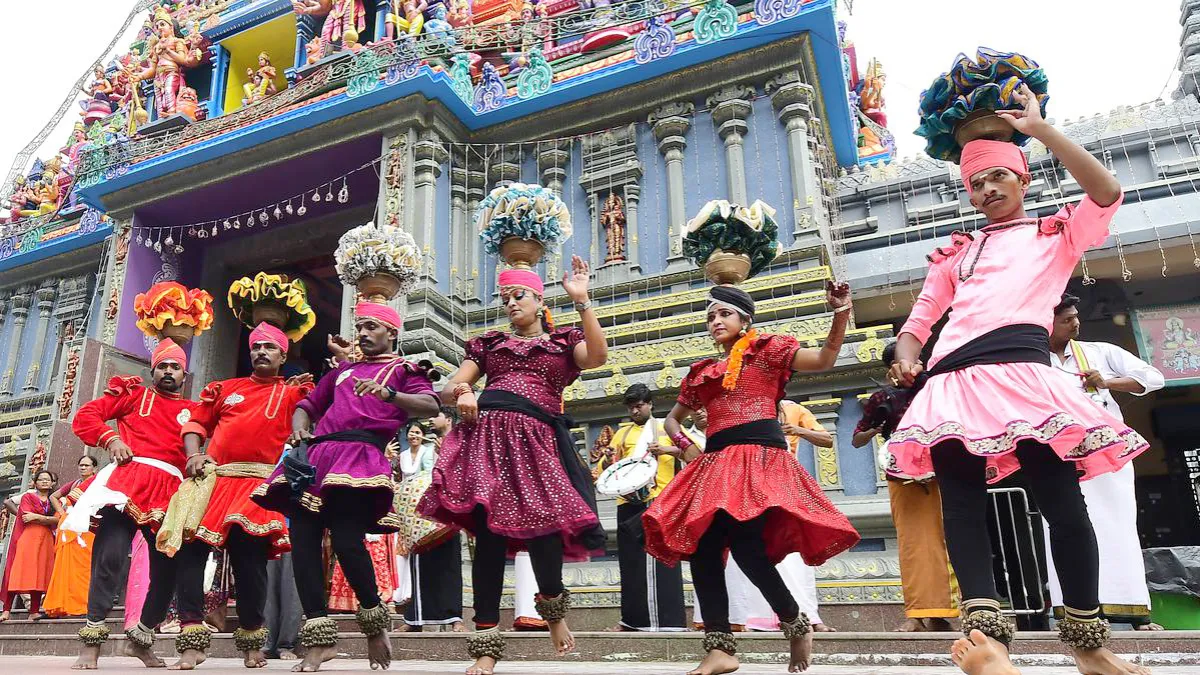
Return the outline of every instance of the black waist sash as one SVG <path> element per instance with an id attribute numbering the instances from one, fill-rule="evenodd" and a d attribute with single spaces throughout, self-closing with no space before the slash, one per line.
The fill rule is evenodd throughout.
<path id="1" fill-rule="evenodd" d="M 313 437 L 306 442 L 310 446 L 325 442 L 360 442 L 370 444 L 381 451 L 385 450 L 389 439 L 378 434 L 358 429 L 351 429 Z"/>
<path id="2" fill-rule="evenodd" d="M 971 340 L 944 357 L 930 370 L 921 373 L 909 391 L 911 396 L 921 389 L 930 377 L 965 369 L 976 365 L 1010 363 L 1037 363 L 1050 366 L 1049 335 L 1045 327 L 1029 324 L 1014 324 L 995 329 Z"/>
<path id="3" fill-rule="evenodd" d="M 292 501 L 298 501 L 307 488 L 315 482 L 315 467 L 308 461 L 307 456 L 309 447 L 323 442 L 362 442 L 373 446 L 383 452 L 388 442 L 387 438 L 364 430 L 352 429 L 312 437 L 293 446 L 285 455 L 282 461 L 283 474 L 289 485 Z"/>
<path id="4" fill-rule="evenodd" d="M 526 415 L 551 426 L 555 435 L 555 443 L 561 464 L 572 486 L 576 490 L 592 512 L 598 514 L 595 492 L 590 472 L 576 451 L 570 432 L 575 423 L 569 416 L 552 414 L 528 399 L 512 392 L 496 389 L 485 389 L 478 398 L 478 406 L 481 412 L 487 410 L 515 412 Z M 589 550 L 602 550 L 605 546 L 605 536 L 603 528 L 598 524 L 581 534 L 581 543 Z"/>
<path id="5" fill-rule="evenodd" d="M 730 427 L 707 437 L 704 452 L 709 453 L 718 452 L 732 445 L 751 444 L 788 450 L 789 446 L 778 419 L 761 419 Z"/>

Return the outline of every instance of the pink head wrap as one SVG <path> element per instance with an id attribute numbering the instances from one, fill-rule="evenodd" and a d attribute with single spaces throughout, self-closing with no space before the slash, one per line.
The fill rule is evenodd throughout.
<path id="1" fill-rule="evenodd" d="M 158 346 L 155 348 L 151 357 L 151 370 L 161 363 L 168 360 L 177 362 L 183 370 L 187 370 L 187 358 L 184 350 L 180 347 L 171 339 L 165 338 L 159 342 Z"/>
<path id="2" fill-rule="evenodd" d="M 395 330 L 400 331 L 402 327 L 402 322 L 400 316 L 395 310 L 388 306 L 381 304 L 369 302 L 359 302 L 355 308 L 355 315 L 356 319 L 371 319 Z"/>
<path id="3" fill-rule="evenodd" d="M 522 269 L 509 269 L 501 272 L 499 276 L 499 288 L 512 287 L 517 287 L 527 289 L 535 293 L 540 296 L 544 294 L 544 283 L 537 273 L 530 270 Z"/>
<path id="4" fill-rule="evenodd" d="M 282 352 L 287 352 L 289 347 L 289 341 L 285 334 L 278 328 L 266 322 L 260 322 L 251 332 L 249 338 L 249 344 L 252 349 L 255 343 L 264 342 L 268 342 L 274 344 L 280 348 Z"/>
<path id="5" fill-rule="evenodd" d="M 968 142 L 963 148 L 960 161 L 961 175 L 967 190 L 971 192 L 971 179 L 974 175 L 992 168 L 1001 167 L 1008 169 L 1019 175 L 1029 174 L 1028 163 L 1020 147 L 1010 142 L 981 139 Z"/>

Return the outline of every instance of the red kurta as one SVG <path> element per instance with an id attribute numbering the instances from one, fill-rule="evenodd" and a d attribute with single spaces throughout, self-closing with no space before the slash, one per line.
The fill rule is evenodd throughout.
<path id="1" fill-rule="evenodd" d="M 186 459 L 180 438 L 181 426 L 190 421 L 194 403 L 177 394 L 168 394 L 142 385 L 140 377 L 113 377 L 101 397 L 84 404 L 77 413 L 72 423 L 73 431 L 85 444 L 106 449 L 118 438 L 131 448 L 134 456 L 158 460 L 174 466 L 182 472 L 185 467 Z M 108 488 L 125 494 L 130 499 L 123 510 L 140 524 L 149 524 L 155 531 L 161 523 L 170 499 L 181 483 L 177 477 L 153 466 L 136 462 L 130 462 L 115 468 L 107 484 Z M 116 419 L 117 431 L 112 430 L 106 423 Z M 90 478 L 83 487 L 92 484 Z"/>
<path id="2" fill-rule="evenodd" d="M 251 376 L 211 383 L 202 392 L 191 422 L 183 426 L 182 434 L 194 433 L 211 440 L 207 452 L 218 465 L 218 475 L 206 513 L 195 536 L 214 546 L 223 546 L 231 528 L 236 525 L 249 534 L 269 538 L 272 559 L 291 549 L 284 515 L 265 509 L 250 500 L 250 493 L 264 481 L 276 464 L 291 430 L 291 417 L 297 405 L 312 389 L 312 385 L 290 386 L 280 377 L 265 379 Z M 220 474 L 236 467 L 227 466 L 236 463 L 260 464 L 261 477 L 238 477 Z M 257 468 L 244 465 L 243 470 Z"/>

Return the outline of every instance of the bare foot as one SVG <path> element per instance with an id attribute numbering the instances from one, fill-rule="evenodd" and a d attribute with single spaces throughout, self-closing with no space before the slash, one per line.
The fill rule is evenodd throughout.
<path id="1" fill-rule="evenodd" d="M 474 664 L 465 671 L 466 675 L 493 675 L 496 660 L 492 657 L 484 656 L 478 659 Z"/>
<path id="2" fill-rule="evenodd" d="M 944 618 L 929 618 L 924 620 L 925 630 L 932 632 L 951 632 L 953 629 L 949 621 Z"/>
<path id="3" fill-rule="evenodd" d="M 123 650 L 123 655 L 137 658 L 142 661 L 145 666 L 149 668 L 161 668 L 167 666 L 163 660 L 153 653 L 152 649 L 139 646 L 127 640 Z"/>
<path id="4" fill-rule="evenodd" d="M 451 626 L 451 632 L 460 633 L 467 632 L 462 621 L 455 621 Z"/>
<path id="5" fill-rule="evenodd" d="M 84 645 L 77 660 L 70 668 L 74 670 L 90 670 L 98 668 L 97 667 L 100 650 L 100 645 Z"/>
<path id="6" fill-rule="evenodd" d="M 740 666 L 738 659 L 724 651 L 717 649 L 710 650 L 696 669 L 689 671 L 687 675 L 721 675 L 737 671 Z"/>
<path id="7" fill-rule="evenodd" d="M 193 670 L 207 659 L 203 651 L 192 649 L 186 649 L 181 653 L 177 662 L 168 667 L 169 670 Z"/>
<path id="8" fill-rule="evenodd" d="M 279 658 L 280 660 L 289 661 L 293 661 L 299 658 L 295 652 L 291 650 L 284 649 L 280 651 Z"/>
<path id="9" fill-rule="evenodd" d="M 923 632 L 925 627 L 921 620 L 916 618 L 908 618 L 897 628 L 892 632 Z"/>
<path id="10" fill-rule="evenodd" d="M 808 669 L 811 659 L 813 636 L 811 631 L 800 636 L 794 637 L 790 642 L 790 656 L 788 672 L 802 672 Z"/>
<path id="11" fill-rule="evenodd" d="M 550 636 L 557 655 L 561 657 L 575 650 L 575 639 L 569 628 L 565 618 L 556 622 L 551 622 L 549 625 Z"/>
<path id="12" fill-rule="evenodd" d="M 633 629 L 628 628 L 622 624 L 618 624 L 604 629 L 604 632 L 633 632 Z"/>
<path id="13" fill-rule="evenodd" d="M 1105 647 L 1092 650 L 1071 649 L 1072 653 L 1079 671 L 1084 675 L 1150 675 L 1151 671 L 1145 667 L 1134 665 L 1118 657 Z"/>
<path id="14" fill-rule="evenodd" d="M 390 668 L 391 658 L 390 640 L 386 632 L 381 632 L 367 638 L 367 643 L 369 664 L 372 670 L 381 669 L 386 670 Z"/>
<path id="15" fill-rule="evenodd" d="M 11 617 L 10 613 L 7 609 L 0 614 L 0 623 L 8 621 Z"/>
<path id="16" fill-rule="evenodd" d="M 333 659 L 337 656 L 336 645 L 331 645 L 327 646 L 321 646 L 309 647 L 300 663 L 292 667 L 292 672 L 317 672 L 323 663 Z"/>
<path id="17" fill-rule="evenodd" d="M 1156 623 L 1151 622 L 1151 623 L 1142 624 L 1135 626 L 1135 630 L 1140 631 L 1161 631 L 1165 630 L 1164 627 Z"/>
<path id="18" fill-rule="evenodd" d="M 814 632 L 825 633 L 833 633 L 838 632 L 836 629 L 823 623 L 816 623 L 818 624 L 813 624 L 812 629 Z"/>
<path id="19" fill-rule="evenodd" d="M 244 664 L 246 668 L 262 668 L 267 666 L 267 662 L 266 655 L 260 650 L 250 650 L 242 653 L 244 658 Z"/>
<path id="20" fill-rule="evenodd" d="M 969 636 L 956 640 L 951 646 L 951 656 L 954 663 L 967 675 L 1020 675 L 1019 671 L 1011 665 L 1007 649 L 999 642 L 990 638 L 978 630 L 972 630 Z"/>
<path id="21" fill-rule="evenodd" d="M 422 632 L 413 627 L 406 623 L 402 623 L 394 630 L 397 632 Z"/>

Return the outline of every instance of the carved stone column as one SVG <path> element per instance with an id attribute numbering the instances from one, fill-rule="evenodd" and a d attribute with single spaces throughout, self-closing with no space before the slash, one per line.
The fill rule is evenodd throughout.
<path id="1" fill-rule="evenodd" d="M 492 188 L 504 186 L 519 180 L 521 168 L 520 161 L 520 146 L 501 145 L 496 147 L 491 156 L 491 162 L 488 168 L 488 178 Z"/>
<path id="2" fill-rule="evenodd" d="M 559 139 L 547 142 L 538 142 L 537 147 L 537 164 L 541 178 L 542 185 L 551 191 L 561 199 L 567 175 L 567 167 L 571 158 L 571 141 L 566 139 Z M 562 247 L 560 243 L 547 257 L 547 280 L 552 283 L 560 278 L 562 267 Z M 574 217 L 578 214 L 570 214 Z"/>
<path id="3" fill-rule="evenodd" d="M 821 200 L 821 190 L 812 153 L 809 144 L 809 123 L 813 117 L 811 105 L 815 97 L 814 89 L 802 81 L 798 72 L 792 71 L 776 76 L 767 82 L 766 91 L 771 97 L 773 105 L 786 129 L 789 163 L 789 169 L 794 196 L 793 208 L 795 220 L 794 242 L 811 235 L 823 218 Z M 821 231 L 822 241 L 828 245 L 828 236 Z"/>
<path id="4" fill-rule="evenodd" d="M 426 275 L 432 283 L 436 283 L 436 271 L 435 228 L 437 211 L 436 206 L 437 202 L 436 183 L 448 154 L 438 134 L 430 129 L 420 133 L 420 137 L 414 147 L 414 211 L 413 232 L 418 248 L 422 251 Z M 452 238 L 451 249 L 455 249 Z"/>
<path id="5" fill-rule="evenodd" d="M 39 391 L 41 367 L 46 338 L 57 293 L 58 279 L 47 279 L 42 282 L 35 293 L 37 316 L 37 321 L 32 349 L 33 359 L 30 364 L 24 384 L 23 389 L 25 393 L 33 393 Z"/>
<path id="6" fill-rule="evenodd" d="M 460 153 L 454 152 L 451 161 L 453 166 L 450 171 L 450 194 L 451 198 L 450 225 L 453 255 L 451 269 L 452 285 L 451 292 L 464 300 L 470 296 L 471 260 L 471 250 L 476 238 L 472 237 L 473 229 L 469 220 L 467 207 L 468 199 L 468 172 L 462 166 Z"/>
<path id="7" fill-rule="evenodd" d="M 668 208 L 668 270 L 673 271 L 686 266 L 681 249 L 680 234 L 687 221 L 683 174 L 683 158 L 687 142 L 685 135 L 691 125 L 691 117 L 695 107 L 689 102 L 672 102 L 659 107 L 648 117 L 660 151 L 666 161 Z"/>
<path id="8" fill-rule="evenodd" d="M 9 344 L 8 354 L 4 363 L 5 369 L 4 373 L 0 380 L 0 398 L 11 398 L 13 391 L 13 382 L 21 352 L 20 348 L 22 341 L 24 329 L 35 289 L 31 286 L 23 286 L 17 290 L 11 299 L 13 322 L 13 329 Z"/>
<path id="9" fill-rule="evenodd" d="M 638 212 L 640 201 L 640 186 L 635 183 L 625 185 L 624 194 L 626 223 L 628 238 L 628 260 L 631 266 L 631 271 L 640 272 Z"/>
<path id="10" fill-rule="evenodd" d="M 482 256 L 482 244 L 477 234 L 474 220 L 480 203 L 486 195 L 487 176 L 483 170 L 468 169 L 467 173 L 466 208 L 466 220 L 469 233 L 469 252 L 470 274 L 472 292 L 468 294 L 474 297 L 480 275 Z"/>
<path id="11" fill-rule="evenodd" d="M 748 198 L 745 174 L 744 140 L 749 128 L 746 121 L 752 110 L 751 101 L 754 95 L 753 88 L 743 85 L 730 85 L 709 96 L 705 102 L 711 111 L 712 120 L 725 147 L 727 170 L 727 189 L 730 201 L 743 205 L 748 205 Z"/>
<path id="12" fill-rule="evenodd" d="M 380 184 L 375 223 L 382 225 L 386 224 L 397 227 L 406 227 L 411 221 L 404 209 L 408 203 L 410 160 L 410 132 L 406 129 L 387 136 L 383 139 L 383 149 L 384 157 L 380 165 Z"/>

